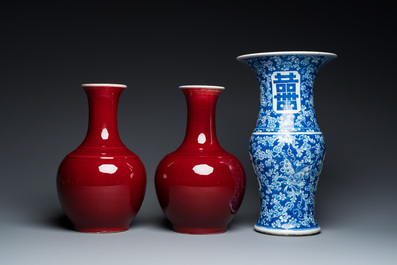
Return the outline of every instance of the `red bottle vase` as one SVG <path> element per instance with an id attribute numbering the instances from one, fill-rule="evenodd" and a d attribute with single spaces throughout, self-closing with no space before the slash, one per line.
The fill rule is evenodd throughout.
<path id="1" fill-rule="evenodd" d="M 224 151 L 218 142 L 215 130 L 215 109 L 218 96 L 224 88 L 216 86 L 180 86 L 186 98 L 188 107 L 188 118 L 186 136 L 181 146 L 175 151 L 165 156 L 157 167 L 155 178 L 155 185 L 158 199 L 165 215 L 172 224 L 174 231 L 183 233 L 200 234 L 207 234 L 224 232 L 239 208 L 245 192 L 246 179 L 243 167 L 236 157 Z"/>
<path id="2" fill-rule="evenodd" d="M 58 196 L 62 207 L 78 232 L 116 232 L 128 230 L 131 222 L 140 208 L 144 197 L 146 185 L 146 174 L 144 166 L 138 156 L 126 148 L 119 137 L 117 126 L 117 107 L 120 94 L 127 86 L 112 84 L 86 84 L 82 86 L 88 96 L 89 104 L 89 125 L 86 137 L 82 144 L 75 150 L 66 156 L 58 168 L 57 183 Z"/>

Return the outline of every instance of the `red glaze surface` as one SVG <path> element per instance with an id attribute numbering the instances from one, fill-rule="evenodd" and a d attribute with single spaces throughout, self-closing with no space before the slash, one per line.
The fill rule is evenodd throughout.
<path id="1" fill-rule="evenodd" d="M 215 129 L 215 109 L 217 99 L 223 88 L 219 87 L 181 87 L 186 97 L 188 108 L 188 121 L 186 135 L 182 145 L 175 151 L 165 156 L 156 169 L 155 182 L 156 190 L 159 202 L 166 216 L 172 224 L 175 231 L 183 233 L 200 234 L 207 234 L 225 232 L 228 225 L 240 207 L 244 195 L 246 178 L 243 167 L 237 158 L 223 150 L 217 139 Z"/>
<path id="2" fill-rule="evenodd" d="M 132 220 L 136 215 L 143 201 L 146 185 L 146 175 L 144 167 L 138 156 L 126 148 L 119 137 L 117 126 L 117 107 L 119 97 L 125 86 L 108 84 L 93 85 L 82 85 L 88 96 L 90 110 L 87 136 L 81 145 L 75 150 L 64 158 L 58 169 L 57 182 L 58 195 L 61 205 L 77 231 L 86 232 L 117 232 L 127 230 Z"/>

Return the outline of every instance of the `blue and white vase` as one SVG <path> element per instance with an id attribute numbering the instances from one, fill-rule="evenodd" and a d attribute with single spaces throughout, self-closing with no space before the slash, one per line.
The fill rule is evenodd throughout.
<path id="1" fill-rule="evenodd" d="M 320 68 L 335 57 L 335 54 L 320 52 L 271 52 L 244 55 L 237 57 L 237 60 L 244 63 L 254 70 L 257 76 L 260 87 L 260 108 L 256 126 L 250 140 L 249 150 L 253 167 L 258 179 L 261 202 L 261 210 L 259 219 L 255 226 L 255 231 L 277 235 L 307 235 L 319 233 L 320 229 L 315 217 L 315 196 L 318 180 L 323 164 L 325 153 L 325 142 L 316 119 L 313 101 L 313 90 L 314 80 Z"/>

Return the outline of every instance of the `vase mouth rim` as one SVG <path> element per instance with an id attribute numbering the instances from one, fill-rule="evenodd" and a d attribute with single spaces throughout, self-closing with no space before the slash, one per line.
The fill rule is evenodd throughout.
<path id="1" fill-rule="evenodd" d="M 334 58 L 338 56 L 334 53 L 327 52 L 311 51 L 280 51 L 278 52 L 265 52 L 253 53 L 241 55 L 236 58 L 238 60 L 247 59 L 245 58 L 260 57 L 277 56 L 288 55 L 317 55 L 326 56 Z"/>
<path id="2" fill-rule="evenodd" d="M 80 85 L 84 88 L 85 87 L 113 87 L 126 88 L 127 86 L 123 84 L 107 83 L 87 83 Z"/>
<path id="3" fill-rule="evenodd" d="M 222 86 L 208 85 L 183 85 L 178 87 L 181 89 L 208 89 L 223 90 L 226 88 Z"/>

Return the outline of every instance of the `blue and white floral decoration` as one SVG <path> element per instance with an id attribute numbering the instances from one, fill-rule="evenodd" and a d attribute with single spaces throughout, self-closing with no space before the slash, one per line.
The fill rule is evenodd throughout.
<path id="1" fill-rule="evenodd" d="M 280 235 L 301 235 L 318 233 L 320 229 L 316 221 L 314 209 L 316 188 L 323 163 L 325 154 L 325 142 L 316 119 L 313 102 L 313 90 L 314 80 L 320 68 L 336 56 L 335 54 L 319 52 L 275 52 L 269 53 L 250 54 L 237 57 L 237 59 L 252 68 L 256 74 L 260 85 L 260 108 L 256 126 L 250 140 L 250 154 L 253 167 L 258 179 L 261 201 L 261 211 L 255 229 L 261 232 Z"/>

